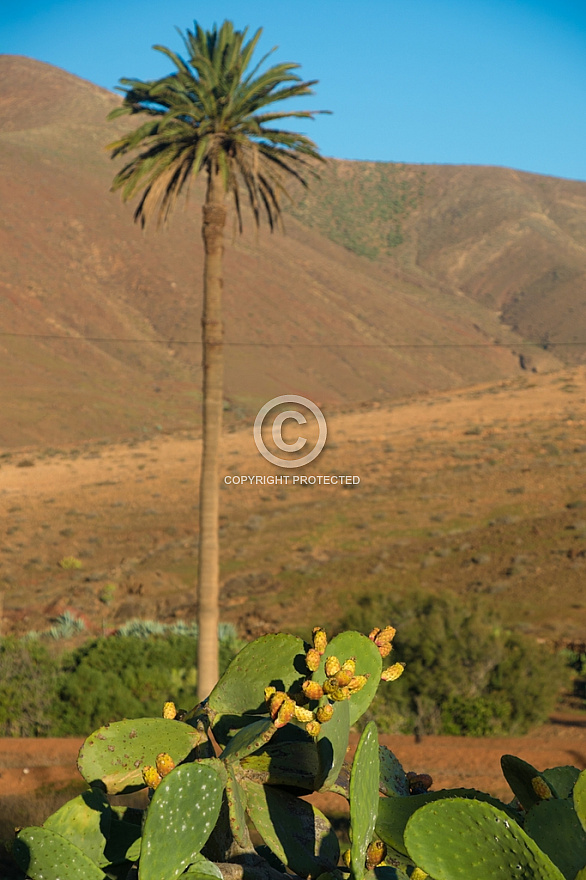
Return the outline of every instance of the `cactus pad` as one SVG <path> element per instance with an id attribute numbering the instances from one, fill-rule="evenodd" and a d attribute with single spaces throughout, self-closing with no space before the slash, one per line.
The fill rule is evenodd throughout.
<path id="1" fill-rule="evenodd" d="M 379 752 L 380 775 L 379 784 L 379 789 L 382 794 L 389 796 L 409 796 L 409 784 L 404 770 L 401 764 L 394 754 L 385 746 L 379 745 Z"/>
<path id="2" fill-rule="evenodd" d="M 345 757 L 348 744 L 350 725 L 350 700 L 345 700 L 334 704 L 334 713 L 330 721 L 322 725 L 317 741 L 317 746 L 320 765 L 320 772 L 318 782 L 318 790 L 326 790 L 335 784 L 340 772 Z"/>
<path id="3" fill-rule="evenodd" d="M 185 871 L 200 852 L 215 826 L 222 802 L 223 784 L 214 769 L 201 763 L 190 763 L 179 766 L 163 780 L 155 792 L 146 815 L 139 867 L 139 880 L 173 880 Z"/>
<path id="4" fill-rule="evenodd" d="M 232 737 L 222 753 L 221 757 L 224 762 L 229 763 L 241 760 L 264 746 L 271 738 L 277 729 L 271 719 L 263 718 L 249 724 Z"/>
<path id="5" fill-rule="evenodd" d="M 244 771 L 252 771 L 256 774 L 263 774 L 263 784 L 295 786 L 306 791 L 315 791 L 319 778 L 320 766 L 317 746 L 314 742 L 293 741 L 291 742 L 270 742 L 259 751 L 243 759 L 241 765 Z"/>
<path id="6" fill-rule="evenodd" d="M 575 767 L 566 765 L 543 770 L 542 774 L 550 788 L 556 792 L 559 798 L 566 798 L 571 797 L 575 785 L 580 775 L 580 770 Z"/>
<path id="7" fill-rule="evenodd" d="M 107 859 L 109 864 L 114 865 L 119 864 L 125 861 L 136 861 L 140 855 L 141 839 L 141 826 L 119 819 L 113 811 L 110 831 L 104 854 Z"/>
<path id="8" fill-rule="evenodd" d="M 572 800 L 562 799 L 542 802 L 533 807 L 527 815 L 524 828 L 527 833 L 557 866 L 568 880 L 573 880 L 578 870 L 586 865 L 586 832 L 582 826 L 574 810 Z"/>
<path id="9" fill-rule="evenodd" d="M 339 856 L 339 845 L 336 835 L 326 817 L 315 807 L 307 802 L 285 792 L 245 780 L 244 784 L 248 799 L 248 813 L 261 837 L 279 859 L 297 874 L 317 876 L 322 872 L 331 870 L 336 866 Z"/>
<path id="10" fill-rule="evenodd" d="M 280 633 L 264 636 L 246 645 L 232 661 L 209 697 L 208 705 L 212 712 L 221 715 L 264 714 L 266 710 L 264 688 L 272 684 L 279 690 L 288 691 L 294 683 L 300 681 L 305 674 L 304 657 L 305 652 L 302 640 L 291 635 Z"/>
<path id="11" fill-rule="evenodd" d="M 363 688 L 352 695 L 349 701 L 350 709 L 350 727 L 354 724 L 368 708 L 379 686 L 382 667 L 382 660 L 377 647 L 369 638 L 357 632 L 349 631 L 338 635 L 328 643 L 317 671 L 312 675 L 313 680 L 322 684 L 326 678 L 325 665 L 329 658 L 333 656 L 338 657 L 342 663 L 352 657 L 356 657 L 356 670 L 357 674 L 370 676 Z"/>
<path id="12" fill-rule="evenodd" d="M 106 797 L 103 792 L 93 789 L 83 793 L 66 803 L 45 821 L 43 827 L 65 838 L 84 852 L 93 862 L 102 867 L 110 862 L 104 854 L 107 838 L 109 837 L 112 820 L 112 812 Z"/>
<path id="13" fill-rule="evenodd" d="M 507 814 L 484 802 L 454 798 L 427 804 L 415 813 L 408 822 L 405 831 L 405 841 L 410 857 L 436 880 L 485 880 L 489 877 L 501 877 L 505 880 L 565 880 L 560 871 L 525 832 L 514 822 L 510 822 Z"/>
<path id="14" fill-rule="evenodd" d="M 448 789 L 405 797 L 380 798 L 378 804 L 378 814 L 376 824 L 376 833 L 385 843 L 402 855 L 408 855 L 404 837 L 405 829 L 408 821 L 415 812 L 427 804 L 447 799 L 462 798 L 489 803 L 495 807 L 507 813 L 507 817 L 515 821 L 515 814 L 513 810 L 487 794 L 473 789 Z"/>
<path id="15" fill-rule="evenodd" d="M 363 731 L 357 747 L 351 771 L 349 792 L 350 798 L 351 846 L 351 868 L 355 880 L 361 880 L 366 870 L 366 855 L 368 846 L 374 834 L 379 796 L 379 758 L 377 729 L 375 722 L 371 721 Z"/>
<path id="16" fill-rule="evenodd" d="M 238 782 L 236 778 L 232 766 L 227 766 L 226 796 L 229 813 L 230 827 L 233 835 L 239 845 L 245 848 L 249 843 L 249 836 L 247 827 L 245 811 L 246 809 L 246 792 Z"/>
<path id="17" fill-rule="evenodd" d="M 144 788 L 142 769 L 144 765 L 154 764 L 157 754 L 168 751 L 176 764 L 183 760 L 204 737 L 203 733 L 186 724 L 163 718 L 144 718 L 113 723 L 99 729 L 87 738 L 81 748 L 77 762 L 80 773 L 89 785 L 105 789 L 109 794 L 128 793 Z"/>
<path id="18" fill-rule="evenodd" d="M 553 797 L 559 797 L 555 787 L 544 775 L 529 763 L 513 755 L 503 755 L 501 759 L 501 765 L 503 773 L 509 785 L 523 807 L 527 810 L 542 800 L 536 789 L 535 779 L 541 779 L 549 788 Z"/>
<path id="19" fill-rule="evenodd" d="M 573 789 L 573 801 L 575 810 L 583 828 L 586 830 L 586 769 L 580 775 Z"/>
<path id="20" fill-rule="evenodd" d="M 368 872 L 364 876 L 364 880 L 410 880 L 407 874 L 399 868 L 388 866 L 377 866 L 377 867 Z"/>
<path id="21" fill-rule="evenodd" d="M 13 855 L 18 865 L 31 880 L 105 880 L 106 875 L 95 863 L 76 846 L 59 834 L 42 827 L 28 827 L 19 832 L 13 844 Z"/>
<path id="22" fill-rule="evenodd" d="M 215 864 L 199 854 L 190 866 L 188 871 L 182 875 L 183 880 L 211 880 L 212 877 L 215 880 L 223 880 L 223 876 L 220 870 Z"/>

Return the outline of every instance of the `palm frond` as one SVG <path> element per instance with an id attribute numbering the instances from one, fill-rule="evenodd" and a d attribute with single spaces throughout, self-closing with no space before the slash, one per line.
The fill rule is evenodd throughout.
<path id="1" fill-rule="evenodd" d="M 108 145 L 112 158 L 137 153 L 115 176 L 111 189 L 120 191 L 124 201 L 140 195 L 134 218 L 144 226 L 154 215 L 159 223 L 165 222 L 181 193 L 186 192 L 192 179 L 202 173 L 220 173 L 223 190 L 233 200 L 239 225 L 242 232 L 242 185 L 247 196 L 255 223 L 259 225 L 262 210 L 272 230 L 279 223 L 281 211 L 281 196 L 288 195 L 285 181 L 294 179 L 306 187 L 308 177 L 317 175 L 316 160 L 323 161 L 316 144 L 304 135 L 274 126 L 283 119 L 312 119 L 321 111 L 299 110 L 266 110 L 274 103 L 313 94 L 315 80 L 303 81 L 297 72 L 299 65 L 294 63 L 276 64 L 261 72 L 262 67 L 275 50 L 268 52 L 251 68 L 254 53 L 262 33 L 260 28 L 249 38 L 247 28 L 239 32 L 229 20 L 219 27 L 206 32 L 195 21 L 193 29 L 181 34 L 185 49 L 184 57 L 160 44 L 153 47 L 168 58 L 176 70 L 158 80 L 121 79 L 119 89 L 124 93 L 123 104 L 108 115 L 109 120 L 125 115 L 143 114 L 145 122 Z"/>

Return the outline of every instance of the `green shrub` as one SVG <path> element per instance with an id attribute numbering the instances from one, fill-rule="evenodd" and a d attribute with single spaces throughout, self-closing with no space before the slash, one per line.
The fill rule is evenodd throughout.
<path id="1" fill-rule="evenodd" d="M 68 556 L 62 558 L 59 562 L 60 567 L 66 570 L 75 570 L 83 568 L 83 564 L 80 560 L 73 556 Z"/>
<path id="2" fill-rule="evenodd" d="M 392 690 L 382 689 L 372 704 L 371 713 L 383 731 L 400 733 L 412 732 L 475 735 L 523 734 L 533 726 L 543 722 L 553 708 L 566 676 L 562 659 L 527 637 L 504 630 L 497 616 L 479 604 L 465 604 L 460 597 L 444 592 L 441 596 L 417 594 L 399 599 L 383 595 L 362 596 L 341 623 L 342 628 L 353 627 L 364 632 L 390 622 L 398 629 L 392 658 L 406 662 L 405 672 Z"/>
<path id="3" fill-rule="evenodd" d="M 58 665 L 51 657 L 45 647 L 35 639 L 24 641 L 11 637 L 0 640 L 0 736 L 32 736 L 47 735 L 51 730 L 53 721 L 52 713 L 56 700 Z"/>
<path id="4" fill-rule="evenodd" d="M 64 657 L 52 735 L 86 735 L 96 728 L 121 718 L 134 718 L 160 714 L 164 702 L 171 699 L 179 706 L 189 709 L 197 702 L 195 690 L 196 680 L 195 667 L 197 640 L 193 636 L 167 632 L 149 636 L 144 627 L 135 626 L 130 629 L 137 634 L 93 639 Z M 232 629 L 229 637 L 220 640 L 220 670 L 224 670 L 241 645 Z"/>

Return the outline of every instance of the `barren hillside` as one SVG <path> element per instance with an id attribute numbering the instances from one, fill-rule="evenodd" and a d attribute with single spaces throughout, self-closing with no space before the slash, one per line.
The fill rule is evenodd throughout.
<path id="1" fill-rule="evenodd" d="M 287 235 L 255 232 L 250 221 L 241 239 L 229 224 L 226 254 L 227 421 L 249 414 L 270 397 L 290 390 L 332 406 L 347 406 L 501 378 L 519 373 L 519 353 L 525 352 L 525 366 L 554 370 L 569 350 L 523 346 L 523 336 L 555 339 L 565 333 L 565 296 L 577 297 L 581 269 L 579 239 L 586 184 L 548 180 L 494 169 L 417 167 L 329 161 L 323 182 L 286 222 Z M 199 337 L 202 255 L 197 187 L 185 211 L 179 210 L 166 230 L 141 232 L 132 222 L 132 209 L 108 190 L 116 169 L 104 147 L 129 121 L 107 122 L 105 116 L 120 98 L 51 65 L 16 56 L 0 56 L 0 201 L 0 403 L 4 417 L 0 426 L 1 445 L 137 435 L 147 430 L 197 426 L 201 374 Z M 523 246 L 526 269 L 513 272 L 526 293 L 518 292 L 513 278 L 499 282 L 519 240 L 515 233 L 516 214 L 499 225 L 500 207 L 494 191 L 500 187 L 503 202 L 518 200 L 517 188 L 536 197 L 544 184 L 566 200 L 543 196 L 535 221 L 539 229 L 554 224 L 548 251 L 538 233 Z M 576 307 L 570 322 L 572 338 L 580 334 L 585 318 Z M 473 221 L 483 210 L 491 214 L 493 226 Z M 502 322 L 500 312 L 520 329 L 513 331 Z M 573 358 L 580 359 L 585 351 L 577 346 Z M 550 323 L 544 314 L 554 301 Z M 348 241 L 350 207 L 353 239 Z M 500 242 L 498 257 L 491 236 Z"/>

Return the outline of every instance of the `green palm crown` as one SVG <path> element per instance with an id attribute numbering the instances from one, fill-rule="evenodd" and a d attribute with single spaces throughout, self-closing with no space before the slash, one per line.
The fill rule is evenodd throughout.
<path id="1" fill-rule="evenodd" d="M 294 63 L 278 64 L 259 74 L 259 70 L 274 50 L 270 51 L 248 72 L 254 50 L 262 32 L 259 28 L 251 39 L 245 43 L 248 29 L 236 32 L 232 23 L 227 21 L 207 33 L 195 22 L 195 30 L 181 34 L 188 54 L 187 61 L 166 47 L 153 46 L 174 62 L 177 71 L 158 80 L 121 79 L 120 91 L 125 92 L 123 104 L 109 114 L 109 120 L 125 114 L 141 113 L 149 117 L 146 122 L 107 146 L 113 158 L 140 149 L 140 153 L 119 171 L 113 181 L 112 190 L 120 190 L 124 202 L 144 188 L 134 216 L 143 225 L 156 212 L 158 224 L 166 219 L 177 197 L 189 181 L 201 171 L 207 171 L 209 177 L 219 175 L 225 191 L 233 195 L 240 228 L 242 231 L 241 192 L 243 187 L 258 226 L 263 208 L 272 230 L 280 217 L 280 194 L 288 195 L 283 181 L 294 178 L 307 187 L 306 174 L 317 176 L 314 159 L 323 161 L 313 141 L 301 134 L 272 127 L 276 121 L 288 118 L 311 118 L 320 111 L 278 111 L 266 108 L 285 99 L 314 94 L 311 88 L 317 81 L 303 81 L 293 71 L 300 66 Z"/>

